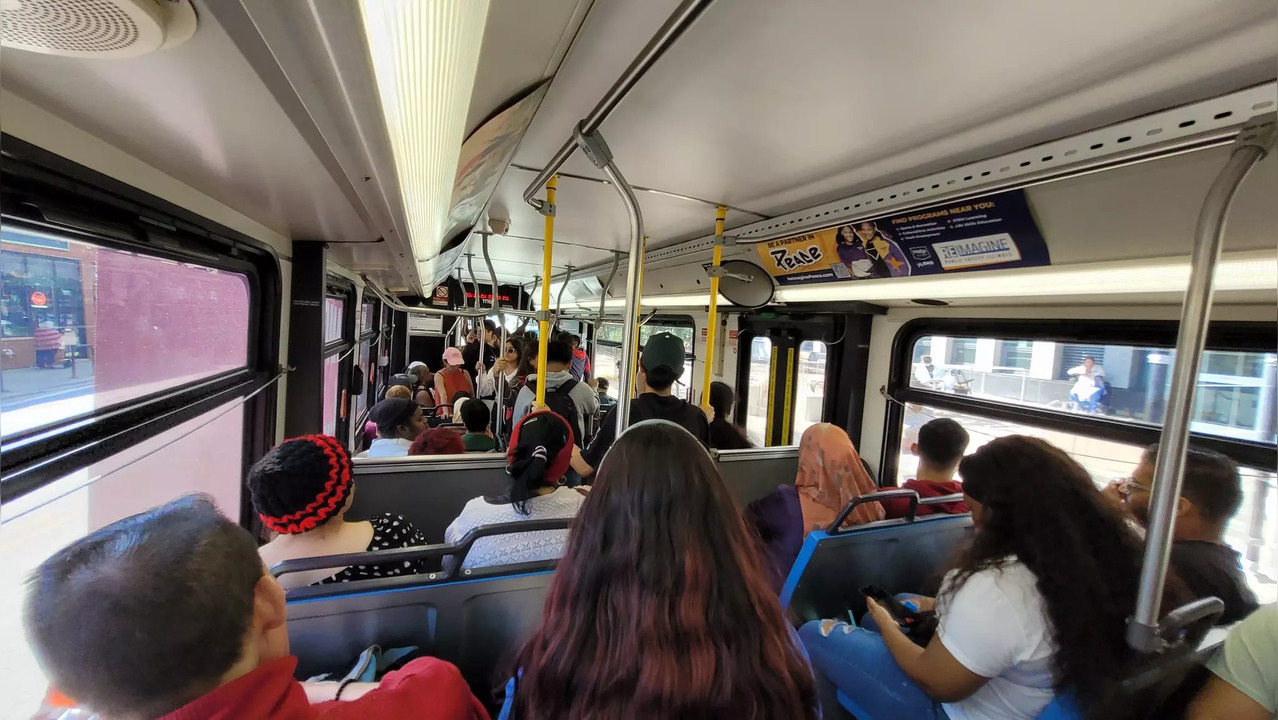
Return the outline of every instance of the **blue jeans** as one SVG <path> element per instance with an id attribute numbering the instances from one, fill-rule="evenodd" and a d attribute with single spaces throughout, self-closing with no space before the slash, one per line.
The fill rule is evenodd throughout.
<path id="1" fill-rule="evenodd" d="M 822 636 L 821 629 L 822 621 L 811 621 L 800 628 L 799 635 L 807 650 L 819 684 L 823 681 L 831 683 L 837 689 L 840 702 L 860 720 L 949 720 L 941 704 L 932 700 L 903 672 L 892 656 L 878 633 L 838 621 L 828 636 Z"/>

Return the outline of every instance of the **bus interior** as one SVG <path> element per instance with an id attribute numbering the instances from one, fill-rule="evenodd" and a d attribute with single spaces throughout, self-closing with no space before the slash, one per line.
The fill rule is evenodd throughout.
<path id="1" fill-rule="evenodd" d="M 1278 13 L 1272 0 L 884 3 L 855 0 L 479 0 L 363 1 L 125 0 L 64 4 L 78 20 L 57 26 L 25 0 L 3 4 L 0 373 L 0 642 L 9 661 L 0 683 L 6 717 L 33 717 L 47 684 L 24 638 L 21 608 L 26 574 L 60 547 L 107 524 L 190 492 L 208 493 L 227 516 L 262 534 L 244 483 L 249 466 L 285 437 L 331 434 L 354 453 L 368 448 L 368 412 L 415 360 L 438 371 L 442 353 L 491 319 L 502 337 L 530 324 L 575 334 L 614 398 L 630 398 L 638 348 L 660 331 L 683 339 L 688 363 L 674 393 L 702 405 L 711 381 L 728 384 L 751 449 L 712 452 L 736 501 L 747 503 L 794 479 L 803 431 L 822 421 L 844 428 L 884 490 L 915 476 L 917 428 L 938 416 L 959 420 L 977 446 L 1010 433 L 1043 437 L 1078 459 L 1100 488 L 1130 475 L 1146 445 L 1205 447 L 1240 464 L 1245 502 L 1225 533 L 1261 603 L 1278 602 L 1278 264 L 1275 241 L 1278 158 L 1266 149 L 1278 100 Z M 369 581 L 368 586 L 290 590 L 290 636 L 304 676 L 354 657 L 370 644 L 419 646 L 457 665 L 483 700 L 508 653 L 533 629 L 553 564 Z M 412 520 L 432 545 L 414 556 L 434 561 L 454 552 L 442 532 L 469 498 L 505 487 L 505 455 L 498 453 L 355 460 L 356 518 L 393 510 Z M 864 543 L 793 574 L 782 598 L 797 623 L 839 605 L 821 592 L 821 569 L 907 585 L 939 568 L 970 531 L 970 521 L 886 527 L 883 543 L 916 534 L 896 563 L 872 559 Z M 1248 141 L 1260 149 L 1235 184 L 1220 247 L 1208 246 L 1204 205 Z M 1105 369 L 1103 393 L 1079 398 L 1073 369 L 1088 358 Z M 284 572 L 327 567 L 304 559 Z"/>

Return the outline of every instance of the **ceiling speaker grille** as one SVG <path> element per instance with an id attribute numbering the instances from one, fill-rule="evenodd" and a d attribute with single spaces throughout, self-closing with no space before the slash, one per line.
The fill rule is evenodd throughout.
<path id="1" fill-rule="evenodd" d="M 79 56 L 92 55 L 133 55 L 157 49 L 164 41 L 165 33 L 163 11 L 153 0 L 2 0 L 3 42 L 6 46 L 50 54 Z"/>

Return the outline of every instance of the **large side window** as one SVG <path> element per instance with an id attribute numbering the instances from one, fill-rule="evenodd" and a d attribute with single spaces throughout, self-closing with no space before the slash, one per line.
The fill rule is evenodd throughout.
<path id="1" fill-rule="evenodd" d="M 747 384 L 746 430 L 749 438 L 756 447 L 767 446 L 767 439 L 770 435 L 770 397 L 773 374 L 774 351 L 771 339 L 766 336 L 756 336 L 751 340 Z"/>
<path id="2" fill-rule="evenodd" d="M 32 717 L 47 686 L 25 643 L 21 620 L 25 578 L 30 570 L 66 544 L 116 520 L 192 492 L 208 493 L 228 517 L 250 523 L 242 486 L 246 466 L 264 452 L 274 434 L 281 286 L 275 253 L 253 239 L 5 135 L 5 158 L 0 199 L 0 645 L 7 655 L 0 696 L 15 717 Z"/>
<path id="3" fill-rule="evenodd" d="M 968 453 L 993 439 L 1016 433 L 1040 437 L 1065 450 L 1087 470 L 1099 487 L 1131 475 L 1145 447 L 1157 441 L 1166 411 L 1175 334 L 1175 325 L 1106 326 L 1097 324 L 1031 328 L 1015 323 L 934 323 L 901 330 L 893 365 L 891 417 L 895 418 L 884 465 L 894 467 L 897 484 L 917 476 L 918 462 L 915 445 L 921 426 L 940 416 L 960 421 L 971 437 Z M 1274 551 L 1278 520 L 1273 501 L 1278 483 L 1274 470 L 1276 384 L 1273 327 L 1219 323 L 1209 333 L 1209 349 L 1202 358 L 1191 425 L 1191 444 L 1223 452 L 1240 462 L 1244 503 L 1226 527 L 1225 541 L 1242 554 L 1249 581 L 1263 603 L 1278 601 L 1278 551 Z"/>
<path id="4" fill-rule="evenodd" d="M 51 233 L 37 233 L 0 226 L 0 274 L 4 283 L 0 311 L 0 435 L 5 438 L 247 366 L 250 326 L 250 289 L 244 274 L 113 249 Z"/>

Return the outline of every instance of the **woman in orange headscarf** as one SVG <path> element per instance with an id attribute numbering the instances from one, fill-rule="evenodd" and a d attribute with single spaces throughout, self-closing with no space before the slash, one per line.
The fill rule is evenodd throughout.
<path id="1" fill-rule="evenodd" d="M 813 530 L 827 528 L 847 504 L 857 497 L 878 491 L 877 487 L 866 471 L 857 450 L 844 430 L 828 423 L 820 423 L 807 428 L 802 437 L 798 457 L 798 469 L 795 485 L 800 501 L 805 535 Z M 846 520 L 846 524 L 861 524 L 885 519 L 885 512 L 880 503 L 872 502 L 857 506 Z"/>

